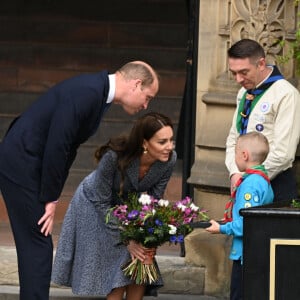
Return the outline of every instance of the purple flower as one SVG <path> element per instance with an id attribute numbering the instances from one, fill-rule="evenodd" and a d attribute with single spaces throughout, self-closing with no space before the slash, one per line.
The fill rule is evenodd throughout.
<path id="1" fill-rule="evenodd" d="M 188 224 L 192 222 L 193 218 L 194 217 L 185 217 L 183 221 L 183 224 Z"/>
<path id="2" fill-rule="evenodd" d="M 143 205 L 142 207 L 142 211 L 151 211 L 152 209 L 153 208 L 149 205 Z"/>
<path id="3" fill-rule="evenodd" d="M 173 236 L 170 236 L 170 242 L 174 243 L 178 240 L 177 239 L 175 235 L 171 235 Z"/>
<path id="4" fill-rule="evenodd" d="M 163 224 L 163 222 L 158 219 L 157 220 L 156 218 L 155 223 L 157 226 L 162 226 Z"/>
<path id="5" fill-rule="evenodd" d="M 135 210 L 133 210 L 127 214 L 129 215 L 127 216 L 129 220 L 133 220 L 137 219 L 137 218 L 139 215 L 139 211 Z"/>
<path id="6" fill-rule="evenodd" d="M 186 197 L 182 200 L 180 201 L 185 205 L 187 205 L 191 203 L 191 198 L 190 197 Z"/>
<path id="7" fill-rule="evenodd" d="M 154 228 L 150 227 L 149 229 L 148 227 L 148 233 L 153 234 L 154 232 Z"/>
<path id="8" fill-rule="evenodd" d="M 184 240 L 184 236 L 183 235 L 179 235 L 177 238 L 177 242 L 182 243 Z"/>
<path id="9" fill-rule="evenodd" d="M 191 208 L 187 207 L 184 212 L 186 216 L 187 215 L 190 215 L 192 211 Z"/>
<path id="10" fill-rule="evenodd" d="M 140 219 L 143 220 L 144 220 L 144 219 L 146 215 L 144 212 L 140 212 Z"/>

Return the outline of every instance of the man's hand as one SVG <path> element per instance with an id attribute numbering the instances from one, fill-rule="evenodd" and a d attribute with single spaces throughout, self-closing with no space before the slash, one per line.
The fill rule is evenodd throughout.
<path id="1" fill-rule="evenodd" d="M 210 227 L 206 228 L 206 232 L 207 231 L 211 233 L 220 233 L 220 224 L 214 220 L 210 220 L 210 222 L 212 225 Z"/>
<path id="2" fill-rule="evenodd" d="M 54 221 L 55 212 L 57 203 L 57 201 L 53 201 L 55 202 L 47 202 L 45 205 L 45 212 L 44 214 L 38 222 L 38 226 L 39 225 L 43 224 L 41 229 L 41 233 L 47 236 L 52 233 Z"/>

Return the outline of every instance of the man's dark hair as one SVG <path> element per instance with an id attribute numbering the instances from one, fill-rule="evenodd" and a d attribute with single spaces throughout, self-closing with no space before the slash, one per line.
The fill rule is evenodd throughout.
<path id="1" fill-rule="evenodd" d="M 265 52 L 261 45 L 257 42 L 253 40 L 249 39 L 242 39 L 231 46 L 228 50 L 228 56 L 229 58 L 242 59 L 246 58 L 253 59 L 265 58 Z"/>

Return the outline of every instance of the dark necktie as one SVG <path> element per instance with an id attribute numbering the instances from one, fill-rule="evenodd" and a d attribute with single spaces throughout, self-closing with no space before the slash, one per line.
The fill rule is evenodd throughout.
<path id="1" fill-rule="evenodd" d="M 247 93 L 245 99 L 244 107 L 242 112 L 241 113 L 241 125 L 240 134 L 242 135 L 246 133 L 247 132 L 247 128 L 249 116 L 251 111 L 251 106 L 253 99 L 254 101 L 255 96 L 251 91 L 247 91 Z"/>

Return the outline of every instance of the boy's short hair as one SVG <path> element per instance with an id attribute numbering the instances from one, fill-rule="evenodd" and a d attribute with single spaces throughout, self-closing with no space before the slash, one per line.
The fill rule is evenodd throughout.
<path id="1" fill-rule="evenodd" d="M 269 152 L 269 143 L 267 139 L 262 133 L 253 131 L 255 132 L 250 132 L 243 135 L 240 135 L 237 140 L 237 143 L 239 143 L 239 146 L 244 148 L 248 150 L 250 156 L 250 160 L 258 162 L 260 164 L 264 162 Z"/>

